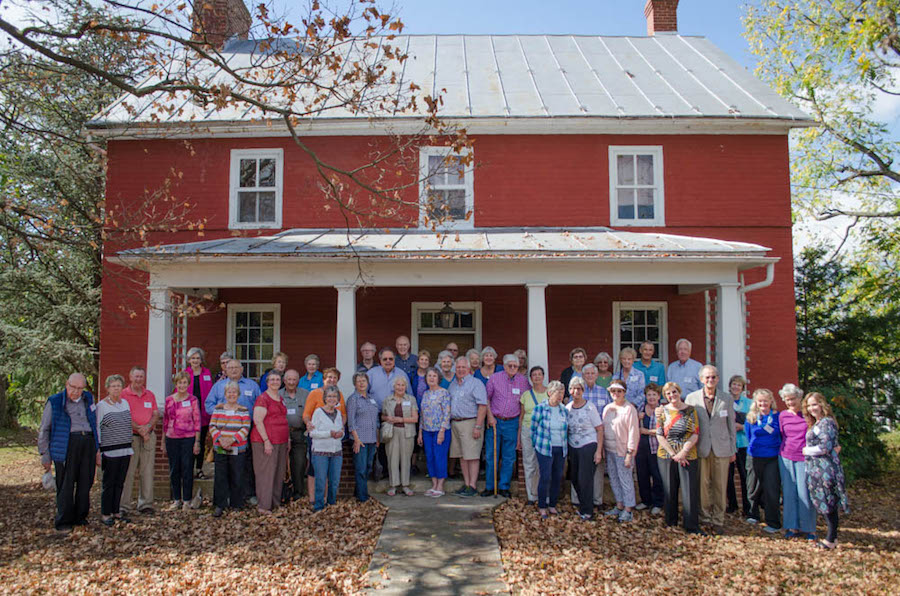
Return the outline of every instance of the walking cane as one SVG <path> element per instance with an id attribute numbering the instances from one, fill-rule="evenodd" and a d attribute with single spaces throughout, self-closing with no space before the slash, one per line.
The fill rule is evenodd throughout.
<path id="1" fill-rule="evenodd" d="M 494 498 L 498 498 L 498 486 L 497 479 L 498 475 L 497 466 L 497 428 L 496 422 L 492 429 L 493 443 L 493 482 Z"/>

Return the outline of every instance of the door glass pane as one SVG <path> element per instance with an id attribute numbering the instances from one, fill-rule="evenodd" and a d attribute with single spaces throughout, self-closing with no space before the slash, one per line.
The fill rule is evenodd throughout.
<path id="1" fill-rule="evenodd" d="M 260 327 L 261 312 L 249 312 L 249 327 Z"/>
<path id="2" fill-rule="evenodd" d="M 248 340 L 248 331 L 244 328 L 240 328 L 236 330 L 236 335 L 235 339 L 237 343 L 246 343 Z"/>
<path id="3" fill-rule="evenodd" d="M 248 318 L 248 313 L 244 312 L 238 312 L 236 315 L 236 325 L 240 327 L 242 326 L 246 326 Z"/>
<path id="4" fill-rule="evenodd" d="M 256 222 L 256 192 L 238 192 L 239 204 L 239 222 Z"/>
<path id="5" fill-rule="evenodd" d="M 637 183 L 640 185 L 654 185 L 653 166 L 653 155 L 637 155 Z"/>
<path id="6" fill-rule="evenodd" d="M 261 314 L 261 318 L 262 324 L 267 325 L 274 325 L 274 312 L 270 311 L 263 311 Z"/>
<path id="7" fill-rule="evenodd" d="M 276 170 L 275 165 L 276 163 L 275 159 L 268 158 L 270 159 L 263 159 L 259 160 L 259 179 L 258 186 L 263 187 L 271 187 L 275 186 L 275 174 Z"/>
<path id="8" fill-rule="evenodd" d="M 274 329 L 271 327 L 264 327 L 261 332 L 261 341 L 265 343 L 272 343 L 274 340 Z"/>
<path id="9" fill-rule="evenodd" d="M 250 328 L 248 331 L 248 339 L 249 343 L 254 344 L 258 344 L 260 341 L 260 329 L 256 328 Z"/>
<path id="10" fill-rule="evenodd" d="M 631 155 L 617 155 L 617 185 L 633 185 L 635 181 L 634 168 L 634 157 Z"/>
<path id="11" fill-rule="evenodd" d="M 260 349 L 260 359 L 262 360 L 271 362 L 273 355 L 273 346 L 269 345 L 263 344 Z"/>
<path id="12" fill-rule="evenodd" d="M 429 312 L 422 312 L 420 315 L 421 322 L 420 324 L 421 328 L 425 329 L 429 329 L 433 328 L 433 313 Z"/>

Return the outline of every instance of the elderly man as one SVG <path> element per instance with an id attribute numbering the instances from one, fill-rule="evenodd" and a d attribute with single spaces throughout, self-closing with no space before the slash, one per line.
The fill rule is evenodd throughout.
<path id="1" fill-rule="evenodd" d="M 667 381 L 676 383 L 682 388 L 682 395 L 686 395 L 701 389 L 701 384 L 699 380 L 699 374 L 702 366 L 701 363 L 690 358 L 692 349 L 692 343 L 683 337 L 676 342 L 676 352 L 677 360 L 672 362 L 669 366 L 666 372 L 666 377 Z"/>
<path id="2" fill-rule="evenodd" d="M 653 359 L 655 348 L 653 343 L 644 341 L 640 347 L 640 359 L 635 362 L 633 366 L 644 374 L 645 380 L 645 385 L 652 383 L 662 386 L 666 383 L 666 373 L 664 363 Z"/>
<path id="3" fill-rule="evenodd" d="M 146 389 L 146 373 L 143 367 L 133 366 L 129 374 L 129 385 L 123 389 L 121 396 L 129 405 L 132 422 L 132 441 L 133 455 L 130 460 L 123 489 L 121 508 L 126 511 L 133 511 L 132 498 L 136 472 L 140 477 L 137 504 L 137 510 L 142 513 L 153 513 L 155 452 L 157 440 L 155 428 L 160 416 L 156 398 L 152 392 Z"/>
<path id="4" fill-rule="evenodd" d="M 220 370 L 216 374 L 213 380 L 214 383 L 226 377 L 225 369 L 228 361 L 234 359 L 234 355 L 227 351 L 226 351 L 221 354 L 219 358 L 220 366 Z"/>
<path id="5" fill-rule="evenodd" d="M 75 373 L 68 378 L 63 391 L 49 397 L 43 412 L 38 438 L 38 447 L 44 469 L 49 472 L 52 460 L 56 474 L 56 501 L 57 511 L 54 522 L 57 532 L 70 533 L 74 525 L 86 525 L 90 504 L 90 490 L 94 480 L 96 466 L 100 465 L 100 457 L 95 406 L 92 394 L 85 391 L 86 381 L 83 375 Z"/>
<path id="6" fill-rule="evenodd" d="M 457 343 L 451 341 L 446 344 L 445 349 L 451 353 L 455 362 L 459 355 L 459 348 Z"/>
<path id="7" fill-rule="evenodd" d="M 451 425 L 452 435 L 449 458 L 459 458 L 464 479 L 464 486 L 454 493 L 462 497 L 473 497 L 477 495 L 476 483 L 478 478 L 480 459 L 483 443 L 483 428 L 487 407 L 487 397 L 485 385 L 470 374 L 470 366 L 467 358 L 461 357 L 456 360 L 456 372 L 448 388 L 451 398 Z"/>
<path id="8" fill-rule="evenodd" d="M 246 407 L 252 413 L 256 399 L 260 393 L 258 384 L 251 380 L 243 377 L 243 367 L 239 360 L 233 359 L 227 362 L 225 366 L 226 377 L 216 382 L 210 390 L 205 401 L 204 406 L 207 412 L 211 415 L 216 405 L 221 403 L 225 403 L 224 389 L 226 384 L 230 381 L 238 383 L 240 390 L 240 395 L 237 402 Z"/>
<path id="9" fill-rule="evenodd" d="M 360 353 L 362 357 L 361 361 L 357 366 L 356 372 L 366 372 L 379 364 L 375 361 L 376 345 L 370 342 L 365 342 L 360 347 Z"/>
<path id="10" fill-rule="evenodd" d="M 415 372 L 417 368 L 418 359 L 417 355 L 411 353 L 411 343 L 409 337 L 402 335 L 395 339 L 396 357 L 396 366 L 411 377 Z"/>
<path id="11" fill-rule="evenodd" d="M 283 380 L 283 387 L 278 391 L 286 408 L 288 425 L 290 430 L 290 449 L 288 457 L 293 488 L 292 500 L 300 500 L 306 484 L 307 450 L 306 425 L 303 419 L 303 412 L 309 391 L 299 386 L 300 380 L 300 373 L 296 370 L 290 369 L 285 372 Z"/>
<path id="12" fill-rule="evenodd" d="M 521 397 L 532 387 L 523 375 L 519 373 L 519 360 L 515 354 L 506 354 L 503 358 L 503 372 L 493 374 L 487 382 L 486 391 L 488 406 L 486 414 L 488 427 L 485 438 L 486 442 L 486 487 L 481 496 L 486 497 L 494 494 L 495 457 L 494 448 L 494 433 L 498 433 L 496 442 L 499 449 L 498 457 L 500 466 L 497 482 L 498 494 L 504 497 L 510 497 L 510 484 L 515 466 L 519 427 L 519 417 L 521 409 Z"/>
<path id="13" fill-rule="evenodd" d="M 712 526 L 716 532 L 721 532 L 724 522 L 729 464 L 735 460 L 736 440 L 734 401 L 727 392 L 718 389 L 719 380 L 718 371 L 713 365 L 706 365 L 701 368 L 698 376 L 703 385 L 702 389 L 689 394 L 685 399 L 686 404 L 693 406 L 698 415 L 700 436 L 698 447 L 698 458 L 700 462 L 700 522 Z"/>
<path id="14" fill-rule="evenodd" d="M 394 351 L 389 348 L 382 348 L 378 353 L 379 365 L 371 368 L 366 372 L 369 382 L 368 395 L 375 399 L 380 410 L 385 399 L 393 393 L 394 382 L 399 378 L 404 379 L 409 387 L 409 377 L 405 372 L 395 366 L 396 358 Z"/>

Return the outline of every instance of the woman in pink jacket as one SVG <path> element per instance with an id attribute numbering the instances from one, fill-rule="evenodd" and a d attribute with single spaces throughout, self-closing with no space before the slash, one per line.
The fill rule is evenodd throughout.
<path id="1" fill-rule="evenodd" d="M 176 388 L 176 393 L 166 397 L 164 409 L 163 426 L 165 437 L 165 448 L 169 462 L 172 505 L 170 509 L 175 510 L 182 507 L 187 511 L 190 507 L 193 485 L 192 465 L 193 457 L 200 452 L 200 439 L 201 417 L 199 403 L 189 392 L 191 380 L 185 371 L 176 374 L 173 380 Z"/>
<path id="2" fill-rule="evenodd" d="M 607 471 L 617 504 L 606 515 L 617 517 L 619 522 L 630 522 L 633 518 L 632 511 L 636 503 L 632 472 L 639 439 L 639 422 L 636 408 L 626 400 L 626 382 L 621 380 L 612 380 L 607 389 L 614 401 L 606 406 L 603 411 L 604 442 L 603 449 L 607 464 Z"/>
<path id="3" fill-rule="evenodd" d="M 200 444 L 200 450 L 194 458 L 195 478 L 204 478 L 202 470 L 204 459 L 204 452 L 211 415 L 206 413 L 204 405 L 207 396 L 214 383 L 212 373 L 205 365 L 205 353 L 200 347 L 192 347 L 187 353 L 188 366 L 184 372 L 188 374 L 190 382 L 190 391 L 199 401 L 201 417 Z"/>

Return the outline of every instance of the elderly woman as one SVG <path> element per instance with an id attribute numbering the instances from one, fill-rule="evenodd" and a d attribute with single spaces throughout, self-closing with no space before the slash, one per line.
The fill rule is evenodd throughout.
<path id="1" fill-rule="evenodd" d="M 323 392 L 324 404 L 313 413 L 312 422 L 313 430 L 309 433 L 312 440 L 312 464 L 315 469 L 315 496 L 313 511 L 319 511 L 325 508 L 326 502 L 325 492 L 327 483 L 327 505 L 334 505 L 336 501 L 342 464 L 342 449 L 341 440 L 344 435 L 344 424 L 339 405 L 341 396 L 337 386 L 327 386 Z"/>
<path id="2" fill-rule="evenodd" d="M 575 377 L 570 380 L 569 389 L 572 400 L 566 404 L 569 452 L 569 464 L 572 483 L 575 488 L 579 503 L 579 516 L 586 521 L 593 517 L 594 497 L 594 481 L 595 467 L 601 463 L 604 432 L 601 415 L 590 401 L 584 398 L 585 383 L 581 377 Z"/>
<path id="3" fill-rule="evenodd" d="M 272 362 L 272 367 L 264 372 L 261 376 L 259 381 L 260 391 L 265 392 L 268 386 L 267 379 L 270 372 L 277 371 L 282 379 L 287 367 L 289 359 L 287 354 L 283 352 L 277 352 L 273 355 Z"/>
<path id="4" fill-rule="evenodd" d="M 480 351 L 475 348 L 470 348 L 472 349 L 467 350 L 465 355 L 469 361 L 470 367 L 473 371 L 480 369 L 481 365 L 481 355 Z"/>
<path id="5" fill-rule="evenodd" d="M 849 504 L 844 485 L 844 475 L 839 457 L 836 449 L 838 445 L 838 427 L 833 417 L 830 406 L 822 394 L 813 392 L 806 397 L 802 404 L 802 410 L 809 426 L 803 451 L 806 463 L 808 491 L 815 509 L 825 517 L 827 529 L 826 538 L 817 544 L 818 548 L 834 549 L 836 545 L 839 510 L 845 513 L 849 513 Z"/>
<path id="6" fill-rule="evenodd" d="M 503 370 L 503 366 L 496 362 L 498 355 L 494 348 L 487 346 L 481 351 L 482 363 L 480 369 L 474 369 L 474 376 L 486 385 L 490 377 L 495 373 Z"/>
<path id="7" fill-rule="evenodd" d="M 203 405 L 214 383 L 211 372 L 205 365 L 205 353 L 200 347 L 191 347 L 187 354 L 188 367 L 184 371 L 189 375 L 191 386 L 191 392 L 198 401 L 200 406 L 201 420 L 200 443 L 201 449 L 194 459 L 194 463 L 196 471 L 195 478 L 204 478 L 202 470 L 204 459 L 204 450 L 209 426 L 210 416 Z"/>
<path id="8" fill-rule="evenodd" d="M 426 373 L 430 366 L 431 353 L 427 350 L 419 350 L 416 367 L 410 376 L 410 393 L 415 396 L 418 405 L 421 405 L 422 396 L 428 388 L 425 378 Z M 441 375 L 440 370 L 437 374 Z"/>
<path id="9" fill-rule="evenodd" d="M 221 353 L 219 357 L 220 367 L 219 372 L 217 372 L 213 379 L 213 384 L 226 377 L 225 369 L 228 362 L 234 359 L 234 355 L 230 352 L 226 351 Z"/>
<path id="10" fill-rule="evenodd" d="M 101 520 L 104 525 L 111 526 L 118 520 L 126 521 L 120 511 L 120 504 L 128 468 L 133 451 L 132 444 L 132 421 L 128 402 L 120 397 L 125 384 L 124 378 L 120 375 L 111 375 L 105 381 L 107 396 L 97 404 L 96 408 L 99 448 L 101 455 L 102 482 L 101 505 Z"/>
<path id="11" fill-rule="evenodd" d="M 633 518 L 632 512 L 636 502 L 633 477 L 634 461 L 639 439 L 639 427 L 637 410 L 625 400 L 626 390 L 625 381 L 613 380 L 607 388 L 614 401 L 606 406 L 602 412 L 603 426 L 603 450 L 605 454 L 610 482 L 616 501 L 616 506 L 606 512 L 607 516 L 616 517 L 620 523 L 630 522 Z"/>
<path id="12" fill-rule="evenodd" d="M 665 525 L 676 526 L 678 522 L 678 506 L 680 493 L 683 511 L 683 526 L 686 532 L 694 534 L 705 535 L 699 528 L 699 463 L 696 445 L 699 441 L 699 419 L 693 407 L 684 403 L 680 386 L 673 382 L 667 382 L 663 387 L 663 395 L 669 403 L 657 410 L 656 430 L 659 447 L 657 454 L 664 492 Z"/>
<path id="13" fill-rule="evenodd" d="M 658 442 L 656 434 L 657 409 L 660 403 L 662 389 L 658 384 L 650 382 L 645 388 L 646 405 L 638 414 L 640 435 L 635 464 L 641 503 L 635 506 L 636 511 L 650 508 L 650 513 L 654 515 L 661 513 L 664 505 L 664 493 L 659 469 L 658 450 Z"/>
<path id="14" fill-rule="evenodd" d="M 298 386 L 308 392 L 323 387 L 324 382 L 322 373 L 319 369 L 320 365 L 320 358 L 315 354 L 308 354 L 304 361 L 305 373 L 301 378 Z"/>
<path id="15" fill-rule="evenodd" d="M 587 353 L 585 349 L 580 347 L 576 347 L 571 350 L 569 356 L 570 366 L 563 370 L 559 379 L 565 388 L 565 397 L 567 401 L 570 397 L 569 384 L 572 378 L 582 376 L 582 369 L 587 361 Z"/>
<path id="16" fill-rule="evenodd" d="M 452 353 L 446 350 L 442 350 L 438 355 L 437 360 L 438 367 L 441 375 L 440 385 L 445 389 L 449 387 L 455 375 L 454 372 L 453 357 Z"/>
<path id="17" fill-rule="evenodd" d="M 527 498 L 528 504 L 533 505 L 537 503 L 537 485 L 539 477 L 539 469 L 536 454 L 531 437 L 531 422 L 534 410 L 539 404 L 547 399 L 547 388 L 544 384 L 545 372 L 541 366 L 535 366 L 531 368 L 529 376 L 532 388 L 522 394 L 520 400 L 520 406 L 519 426 L 520 430 L 517 450 L 521 450 Z"/>
<path id="18" fill-rule="evenodd" d="M 180 372 L 174 376 L 176 392 L 166 397 L 164 409 L 163 424 L 165 439 L 165 448 L 169 462 L 172 505 L 169 509 L 176 510 L 183 506 L 184 510 L 189 510 L 193 487 L 192 463 L 194 455 L 200 452 L 200 431 L 201 421 L 199 403 L 189 392 L 190 382 L 188 375 L 184 372 Z"/>
<path id="19" fill-rule="evenodd" d="M 324 390 L 331 386 L 336 387 L 342 373 L 335 368 L 328 368 L 323 371 L 323 387 L 311 391 L 307 397 L 303 412 L 303 419 L 309 432 L 315 429 L 312 418 L 316 410 L 324 405 Z M 313 504 L 315 500 L 315 469 L 312 465 L 312 443 L 308 442 L 309 449 L 307 459 L 309 463 L 307 471 L 307 487 L 310 503 Z M 340 401 L 338 406 L 343 420 L 347 421 L 346 410 L 346 403 L 343 395 L 339 392 Z"/>
<path id="20" fill-rule="evenodd" d="M 636 352 L 633 348 L 627 347 L 620 351 L 619 356 L 619 360 L 620 366 L 612 378 L 624 381 L 628 388 L 626 396 L 626 400 L 629 402 L 638 410 L 643 408 L 645 401 L 644 391 L 645 383 L 645 376 L 641 371 L 633 366 L 637 356 Z"/>
<path id="21" fill-rule="evenodd" d="M 783 526 L 786 530 L 784 536 L 789 539 L 801 536 L 815 542 L 816 514 L 808 493 L 806 465 L 803 450 L 806 445 L 806 436 L 809 426 L 801 410 L 803 393 L 801 389 L 794 384 L 788 383 L 778 392 L 787 408 L 779 413 L 779 425 L 781 440 L 778 462 L 782 490 L 783 512 Z"/>
<path id="22" fill-rule="evenodd" d="M 244 506 L 245 469 L 251 418 L 249 410 L 238 402 L 241 389 L 237 382 L 229 380 L 224 389 L 225 402 L 215 406 L 210 422 L 210 433 L 213 443 L 215 472 L 213 501 L 214 505 L 214 517 L 220 517 L 226 508 L 240 509 Z"/>
<path id="23" fill-rule="evenodd" d="M 539 513 L 542 519 L 546 519 L 549 513 L 558 514 L 556 507 L 558 500 L 565 461 L 567 456 L 568 414 L 566 408 L 562 405 L 565 389 L 560 381 L 551 381 L 547 388 L 547 399 L 538 403 L 531 414 L 531 439 L 537 457 L 539 470 L 539 479 L 537 492 Z"/>
<path id="24" fill-rule="evenodd" d="M 451 397 L 448 391 L 440 386 L 439 381 L 440 375 L 436 369 L 429 369 L 425 376 L 428 387 L 424 394 L 421 402 L 418 444 L 424 448 L 428 473 L 432 481 L 432 488 L 424 492 L 425 496 L 436 498 L 444 495 L 443 485 L 447 475 L 447 466 L 451 436 L 450 413 Z"/>
<path id="25" fill-rule="evenodd" d="M 781 527 L 779 506 L 780 482 L 778 459 L 781 441 L 779 413 L 776 409 L 774 396 L 769 389 L 757 389 L 753 394 L 753 403 L 747 415 L 744 426 L 748 439 L 748 481 L 751 510 L 747 522 L 753 524 L 758 523 L 761 503 L 764 507 L 766 522 L 765 531 L 769 533 L 777 533 Z"/>
<path id="26" fill-rule="evenodd" d="M 729 392 L 734 402 L 736 438 L 736 448 L 735 461 L 730 464 L 728 475 L 727 494 L 728 504 L 726 512 L 733 513 L 737 511 L 738 507 L 736 490 L 734 477 L 736 469 L 740 480 L 742 503 L 742 513 L 744 518 L 749 517 L 750 505 L 748 496 L 749 490 L 747 483 L 746 468 L 747 449 L 748 443 L 746 434 L 744 430 L 744 423 L 753 401 L 746 396 L 746 381 L 741 375 L 733 375 L 729 381 Z"/>
<path id="27" fill-rule="evenodd" d="M 287 409 L 279 391 L 282 384 L 282 374 L 274 368 L 267 374 L 267 390 L 257 398 L 253 410 L 253 426 L 250 437 L 255 478 L 257 506 L 260 513 L 269 514 L 279 505 L 285 474 L 289 444 L 289 424 L 287 418 Z"/>
<path id="28" fill-rule="evenodd" d="M 409 497 L 414 494 L 409 485 L 411 458 L 416 432 L 416 424 L 418 420 L 418 409 L 414 398 L 407 393 L 408 382 L 402 377 L 397 377 L 393 384 L 393 393 L 384 400 L 382 407 L 382 440 L 387 444 L 386 449 L 389 462 L 390 487 L 387 493 L 390 497 L 396 495 L 397 487 L 401 487 L 404 494 Z"/>
<path id="29" fill-rule="evenodd" d="M 363 372 L 357 372 L 353 376 L 354 391 L 347 400 L 348 429 L 353 441 L 353 445 L 355 477 L 355 491 L 357 500 L 364 503 L 369 499 L 368 488 L 368 478 L 372 471 L 373 461 L 379 445 L 378 435 L 379 415 L 380 410 L 375 399 L 367 395 L 369 384 L 367 373 Z"/>
<path id="30" fill-rule="evenodd" d="M 525 349 L 519 348 L 514 351 L 513 353 L 518 360 L 519 366 L 518 373 L 524 376 L 528 373 L 528 364 L 527 353 Z"/>
<path id="31" fill-rule="evenodd" d="M 606 352 L 600 351 L 595 357 L 593 361 L 594 365 L 597 367 L 598 373 L 596 384 L 606 389 L 613 378 L 613 358 Z"/>

